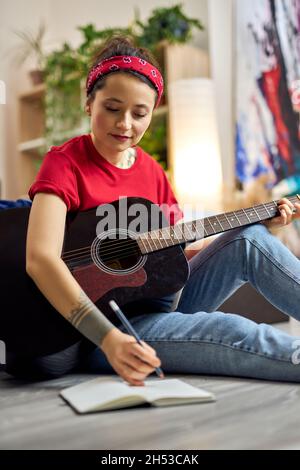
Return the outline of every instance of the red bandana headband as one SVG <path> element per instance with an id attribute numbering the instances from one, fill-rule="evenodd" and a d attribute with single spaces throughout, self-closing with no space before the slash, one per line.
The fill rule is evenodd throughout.
<path id="1" fill-rule="evenodd" d="M 112 72 L 115 72 L 121 70 L 132 70 L 138 72 L 148 78 L 155 87 L 158 94 L 157 102 L 155 108 L 159 105 L 160 100 L 163 93 L 163 79 L 158 69 L 148 62 L 138 57 L 132 56 L 115 56 L 104 60 L 95 66 L 89 73 L 86 84 L 87 95 L 91 92 L 95 83 L 100 77 Z"/>

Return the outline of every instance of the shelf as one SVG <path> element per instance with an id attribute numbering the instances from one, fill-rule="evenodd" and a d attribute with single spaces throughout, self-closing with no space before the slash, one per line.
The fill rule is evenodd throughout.
<path id="1" fill-rule="evenodd" d="M 19 143 L 17 148 L 19 152 L 31 152 L 37 150 L 46 144 L 46 140 L 43 136 L 38 138 L 32 139 Z M 73 129 L 66 131 L 62 132 L 57 135 L 57 140 L 59 140 L 63 141 L 66 139 L 70 139 L 78 135 L 80 135 L 88 132 L 85 126 L 80 128 Z"/>
<path id="2" fill-rule="evenodd" d="M 19 99 L 24 100 L 30 100 L 39 98 L 43 96 L 45 92 L 46 88 L 45 84 L 35 85 L 30 91 L 24 92 L 19 95 Z"/>
<path id="3" fill-rule="evenodd" d="M 38 138 L 30 140 L 23 142 L 18 145 L 18 151 L 21 152 L 28 152 L 36 150 L 45 145 L 45 141 L 46 142 L 44 137 L 39 137 L 41 138 Z"/>

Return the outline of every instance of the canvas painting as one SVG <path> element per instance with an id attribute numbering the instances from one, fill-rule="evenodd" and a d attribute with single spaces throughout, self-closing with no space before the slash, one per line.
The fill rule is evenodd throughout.
<path id="1" fill-rule="evenodd" d="M 300 175 L 300 143 L 299 134 L 300 88 L 300 0 L 236 0 L 236 52 L 235 56 L 236 84 L 236 177 L 242 184 L 258 177 L 263 173 L 267 174 L 270 187 L 285 179 L 295 175 Z"/>

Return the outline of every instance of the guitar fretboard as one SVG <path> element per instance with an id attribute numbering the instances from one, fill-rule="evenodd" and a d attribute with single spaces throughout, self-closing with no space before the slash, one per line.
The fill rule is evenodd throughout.
<path id="1" fill-rule="evenodd" d="M 236 228 L 256 223 L 265 220 L 267 220 L 279 215 L 278 206 L 278 201 L 273 201 L 268 203 L 258 205 L 248 208 L 237 210 L 238 211 L 224 213 L 204 218 L 159 229 L 144 233 L 137 238 L 138 245 L 142 253 L 145 254 L 188 242 L 192 242 Z M 298 195 L 287 198 L 293 203 L 300 201 L 300 196 Z"/>

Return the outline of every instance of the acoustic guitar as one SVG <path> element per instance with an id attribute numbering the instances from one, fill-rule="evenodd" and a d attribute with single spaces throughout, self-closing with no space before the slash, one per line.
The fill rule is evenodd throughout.
<path id="1" fill-rule="evenodd" d="M 189 277 L 189 264 L 184 254 L 183 247 L 188 243 L 230 230 L 272 218 L 279 214 L 276 201 L 258 205 L 252 207 L 175 225 L 169 226 L 160 208 L 146 199 L 138 198 L 123 198 L 109 204 L 85 211 L 68 214 L 62 254 L 62 258 L 75 278 L 89 297 L 114 324 L 118 324 L 117 318 L 110 308 L 108 302 L 113 299 L 123 308 L 128 317 L 149 312 L 169 312 L 175 309 L 178 296 Z M 5 341 L 7 350 L 28 355 L 41 355 L 54 353 L 67 347 L 82 339 L 80 333 L 56 311 L 43 295 L 26 272 L 26 235 L 30 208 L 18 208 L 0 211 L 1 289 L 1 309 L 0 340 Z M 107 214 L 115 211 L 115 224 L 111 228 Z M 120 204 L 123 208 L 126 202 L 127 217 L 122 217 Z M 300 201 L 300 195 L 287 198 L 293 203 Z M 143 206 L 142 216 L 136 212 Z"/>

